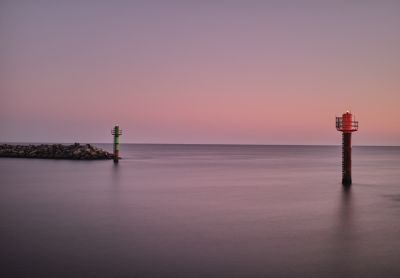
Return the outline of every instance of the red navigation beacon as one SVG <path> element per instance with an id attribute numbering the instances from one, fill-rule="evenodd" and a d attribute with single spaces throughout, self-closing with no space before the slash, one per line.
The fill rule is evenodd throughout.
<path id="1" fill-rule="evenodd" d="M 342 184 L 345 186 L 350 186 L 352 183 L 352 172 L 351 168 L 352 160 L 351 158 L 352 154 L 351 133 L 358 130 L 358 121 L 355 121 L 352 114 L 348 111 L 341 116 L 343 117 L 336 117 L 336 129 L 342 132 Z"/>

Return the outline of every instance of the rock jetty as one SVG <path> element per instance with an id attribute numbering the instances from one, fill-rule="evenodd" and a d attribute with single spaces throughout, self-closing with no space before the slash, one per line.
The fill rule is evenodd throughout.
<path id="1" fill-rule="evenodd" d="M 76 143 L 71 145 L 55 144 L 26 145 L 20 145 L 0 144 L 0 157 L 30 158 L 55 159 L 62 159 L 85 160 L 90 160 L 113 159 L 113 154 L 89 144 L 82 144 Z"/>

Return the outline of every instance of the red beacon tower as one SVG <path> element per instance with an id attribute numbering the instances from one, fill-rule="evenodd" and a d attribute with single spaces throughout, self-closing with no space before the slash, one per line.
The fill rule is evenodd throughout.
<path id="1" fill-rule="evenodd" d="M 336 129 L 342 132 L 342 184 L 345 186 L 349 186 L 352 184 L 351 165 L 351 152 L 352 154 L 351 136 L 352 132 L 358 131 L 358 121 L 355 121 L 355 117 L 348 111 L 341 116 L 343 117 L 336 117 Z"/>

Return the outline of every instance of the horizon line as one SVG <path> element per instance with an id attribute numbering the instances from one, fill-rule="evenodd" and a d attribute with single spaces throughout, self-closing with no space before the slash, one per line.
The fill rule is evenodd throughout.
<path id="1" fill-rule="evenodd" d="M 341 146 L 341 144 L 273 144 L 275 143 L 269 144 L 263 144 L 241 143 L 164 143 L 156 142 L 158 143 L 153 142 L 149 143 L 139 142 L 120 142 L 120 145 L 126 144 L 135 145 L 198 145 L 221 146 Z M 15 141 L 13 142 L 0 142 L 0 144 L 72 144 L 76 143 L 83 144 L 114 144 L 111 142 L 29 142 Z M 400 147 L 400 145 L 367 145 L 360 144 L 356 145 L 353 145 L 353 147 Z"/>

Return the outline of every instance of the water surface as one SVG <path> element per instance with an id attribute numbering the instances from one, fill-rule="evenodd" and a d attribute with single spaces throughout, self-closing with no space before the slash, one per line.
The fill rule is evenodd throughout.
<path id="1" fill-rule="evenodd" d="M 143 145 L 125 144 L 120 148 L 124 159 L 116 166 L 110 161 L 77 161 L 0 158 L 0 231 L 2 266 L 0 272 L 2 277 L 365 277 L 400 277 L 400 147 L 353 147 L 353 187 L 344 191 L 341 185 L 341 150 L 339 146 L 243 146 L 215 145 Z M 111 151 L 112 145 L 97 145 Z"/>

